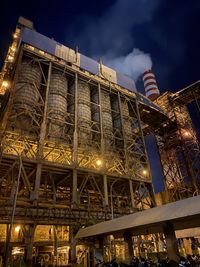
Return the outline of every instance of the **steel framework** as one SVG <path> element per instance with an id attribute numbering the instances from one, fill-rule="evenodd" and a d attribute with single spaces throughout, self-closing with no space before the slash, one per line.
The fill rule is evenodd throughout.
<path id="1" fill-rule="evenodd" d="M 38 225 L 53 225 L 54 239 L 54 252 L 56 257 L 58 244 L 57 227 L 66 225 L 70 227 L 70 236 L 69 243 L 74 249 L 74 241 L 73 236 L 78 228 L 89 224 L 119 216 L 154 206 L 155 202 L 153 194 L 151 176 L 143 135 L 158 127 L 159 121 L 166 120 L 166 116 L 143 103 L 143 97 L 137 93 L 131 92 L 111 83 L 104 78 L 100 78 L 57 58 L 27 44 L 21 44 L 14 64 L 9 64 L 6 60 L 2 72 L 2 78 L 9 77 L 12 81 L 10 89 L 5 92 L 1 102 L 1 117 L 0 132 L 1 150 L 0 173 L 0 223 L 8 225 L 7 238 L 7 245 L 11 241 L 13 234 L 12 224 L 22 224 L 23 228 L 22 232 L 25 244 L 27 261 L 32 257 L 33 247 L 36 243 L 34 237 Z M 67 89 L 62 92 L 62 84 L 67 83 Z M 63 102 L 65 111 L 60 107 Z M 151 121 L 151 116 L 158 115 Z M 112 128 L 108 125 L 111 121 Z M 73 248 L 72 257 L 75 252 Z"/>
<path id="2" fill-rule="evenodd" d="M 158 147 L 164 175 L 165 179 L 166 191 L 168 192 L 167 201 L 173 201 L 194 195 L 199 193 L 200 171 L 200 145 L 193 127 L 191 118 L 187 106 L 190 103 L 194 101 L 198 103 L 199 99 L 200 83 L 198 82 L 174 94 L 170 92 L 167 92 L 159 97 L 155 102 L 163 108 L 168 113 L 170 120 L 166 123 L 164 123 L 156 133 Z"/>

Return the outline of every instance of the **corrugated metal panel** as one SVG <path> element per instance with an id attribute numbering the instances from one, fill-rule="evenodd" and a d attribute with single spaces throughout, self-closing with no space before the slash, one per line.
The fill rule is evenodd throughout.
<path id="1" fill-rule="evenodd" d="M 98 62 L 88 57 L 81 54 L 80 55 L 80 66 L 81 68 L 90 72 L 93 74 L 99 74 L 99 66 Z"/>
<path id="2" fill-rule="evenodd" d="M 24 42 L 31 45 L 50 54 L 56 55 L 55 54 L 55 50 L 57 42 L 33 30 L 27 28 L 23 28 L 22 35 L 22 42 Z"/>
<path id="3" fill-rule="evenodd" d="M 43 51 L 56 56 L 62 59 L 75 64 L 79 66 L 83 69 L 95 75 L 99 75 L 99 63 L 96 61 L 88 57 L 81 54 L 75 52 L 74 50 L 64 46 L 49 38 L 33 30 L 27 28 L 23 28 L 22 35 L 22 42 L 26 43 Z M 135 92 L 137 91 L 134 81 L 129 77 L 103 65 L 102 66 L 102 73 L 105 79 L 106 79 L 123 87 Z"/>
<path id="4" fill-rule="evenodd" d="M 109 82 L 117 83 L 116 72 L 116 71 L 104 65 L 101 65 L 101 73 L 104 79 L 105 78 L 107 80 L 111 81 Z"/>
<path id="5" fill-rule="evenodd" d="M 77 63 L 77 55 L 75 51 L 74 50 L 67 47 L 63 45 L 57 44 L 56 46 L 55 55 L 60 58 L 72 63 Z"/>
<path id="6" fill-rule="evenodd" d="M 118 84 L 123 87 L 135 92 L 137 91 L 136 88 L 134 80 L 133 80 L 129 77 L 125 75 L 118 72 L 116 72 L 117 81 L 117 85 Z"/>

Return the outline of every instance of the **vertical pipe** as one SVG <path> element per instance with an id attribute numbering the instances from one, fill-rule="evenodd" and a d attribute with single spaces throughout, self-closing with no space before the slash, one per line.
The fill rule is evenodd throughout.
<path id="1" fill-rule="evenodd" d="M 104 141 L 103 132 L 103 128 L 102 113 L 102 108 L 101 93 L 101 87 L 99 82 L 98 85 L 98 89 L 99 103 L 100 119 L 100 123 L 101 139 L 101 153 L 103 156 L 104 152 Z"/>
<path id="2" fill-rule="evenodd" d="M 75 120 L 74 125 L 74 132 L 73 149 L 73 163 L 75 167 L 77 164 L 77 157 L 78 141 L 78 127 L 77 123 L 78 119 L 78 112 L 77 114 L 78 106 L 78 97 L 77 93 L 78 85 L 78 75 L 79 74 L 75 73 L 75 86 L 74 99 L 75 103 L 74 114 L 75 118 L 73 119 Z"/>
<path id="3" fill-rule="evenodd" d="M 124 122 L 122 113 L 122 109 L 121 100 L 120 94 L 118 91 L 118 98 L 119 106 L 120 116 L 122 128 L 123 141 L 124 145 L 125 161 L 125 169 L 127 169 L 128 161 L 127 153 L 126 144 L 126 138 L 124 126 Z"/>
<path id="4" fill-rule="evenodd" d="M 99 103 L 100 123 L 101 139 L 101 155 L 104 155 L 105 146 L 104 145 L 103 127 L 102 114 L 102 109 L 101 92 L 101 88 L 100 83 L 98 83 L 98 87 Z M 104 192 L 104 196 L 105 206 L 107 206 L 109 205 L 108 194 L 108 186 L 107 175 L 105 174 L 103 174 L 103 178 Z M 102 167 L 104 173 L 105 171 L 105 159 L 102 159 L 103 162 Z"/>
<path id="5" fill-rule="evenodd" d="M 77 191 L 77 172 L 76 168 L 77 166 L 77 162 L 78 144 L 78 123 L 77 125 L 78 119 L 78 115 L 77 111 L 78 107 L 78 97 L 77 93 L 78 87 L 78 75 L 79 74 L 75 73 L 75 89 L 74 96 L 75 106 L 74 113 L 75 119 L 74 132 L 73 149 L 73 165 L 74 163 L 73 176 L 72 193 L 72 202 L 76 203 L 78 202 Z"/>
<path id="6" fill-rule="evenodd" d="M 73 184 L 72 197 L 72 201 L 73 203 L 77 203 L 78 199 L 77 194 L 77 170 L 75 169 L 73 169 Z"/>
<path id="7" fill-rule="evenodd" d="M 104 184 L 103 182 L 104 186 L 104 196 L 105 206 L 108 206 L 109 205 L 108 196 L 108 189 L 107 180 L 107 176 L 105 173 L 103 176 L 103 180 Z"/>
<path id="8" fill-rule="evenodd" d="M 50 83 L 52 67 L 52 63 L 50 61 L 49 65 L 48 74 L 48 78 L 47 82 L 45 100 L 44 109 L 43 122 L 42 120 L 40 135 L 38 153 L 38 162 L 37 166 L 36 175 L 35 186 L 34 191 L 31 197 L 32 200 L 37 200 L 39 196 L 39 191 L 41 178 L 42 170 L 42 165 L 41 161 L 43 156 L 44 143 L 46 132 L 46 125 L 47 115 L 48 103 L 48 99 Z"/>
<path id="9" fill-rule="evenodd" d="M 57 226 L 54 225 L 53 227 L 54 235 L 54 262 L 53 262 L 55 265 L 56 267 L 58 263 L 58 245 L 57 230 Z"/>
<path id="10" fill-rule="evenodd" d="M 114 217 L 114 212 L 113 201 L 113 197 L 112 190 L 115 183 L 121 179 L 119 178 L 115 180 L 114 180 L 111 185 L 110 188 L 110 195 L 111 209 L 111 218 L 113 221 Z"/>
<path id="11" fill-rule="evenodd" d="M 133 190 L 132 180 L 130 178 L 129 181 L 129 185 L 131 200 L 131 205 L 134 210 L 136 208 L 135 205 L 134 197 Z"/>

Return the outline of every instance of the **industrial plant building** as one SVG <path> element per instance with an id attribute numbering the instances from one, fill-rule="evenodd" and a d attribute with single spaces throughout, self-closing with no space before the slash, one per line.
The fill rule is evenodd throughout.
<path id="1" fill-rule="evenodd" d="M 73 50 L 37 32 L 30 21 L 20 17 L 1 72 L 0 87 L 0 195 L 0 257 L 6 261 L 21 255 L 27 263 L 36 263 L 38 259 L 49 265 L 64 266 L 75 258 L 85 266 L 93 266 L 94 246 L 98 252 L 98 244 L 91 244 L 90 240 L 76 240 L 75 236 L 79 229 L 94 224 L 199 194 L 200 172 L 200 147 L 187 107 L 188 103 L 195 102 L 199 110 L 200 81 L 176 93 L 166 92 L 161 96 L 154 75 L 150 69 L 144 73 L 143 78 L 146 96 L 139 93 L 132 79 L 80 53 L 78 49 Z M 144 138 L 154 134 L 163 171 L 165 190 L 155 195 L 153 190 L 151 170 Z M 141 236 L 133 237 L 137 239 L 135 253 L 158 252 L 166 252 L 163 235 L 153 235 L 150 239 Z M 109 259 L 116 254 L 123 258 L 127 252 L 122 239 L 110 236 L 106 239 L 104 255 Z"/>

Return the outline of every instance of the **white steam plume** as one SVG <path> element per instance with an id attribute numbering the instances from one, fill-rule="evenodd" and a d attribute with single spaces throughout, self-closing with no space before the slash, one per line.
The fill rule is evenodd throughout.
<path id="1" fill-rule="evenodd" d="M 121 56 L 116 58 L 108 59 L 104 58 L 106 65 L 107 65 L 111 67 L 117 71 L 127 75 L 131 77 L 136 81 L 140 75 L 144 73 L 147 69 L 148 70 L 152 68 L 152 63 L 150 55 L 145 53 L 140 50 L 136 48 L 134 48 L 132 52 L 125 56 Z"/>
<path id="2" fill-rule="evenodd" d="M 67 35 L 67 40 L 73 40 L 73 48 L 77 45 L 79 46 L 80 52 L 97 60 L 102 59 L 105 64 L 117 70 L 130 76 L 135 80 L 147 69 L 151 68 L 151 60 L 149 55 L 144 53 L 136 48 L 137 35 L 134 34 L 134 29 L 140 25 L 146 24 L 151 21 L 156 11 L 160 4 L 160 0 L 112 0 L 113 4 L 106 8 L 101 15 L 97 16 L 89 15 L 87 14 L 79 16 L 77 20 L 72 22 L 74 23 L 68 26 Z"/>

